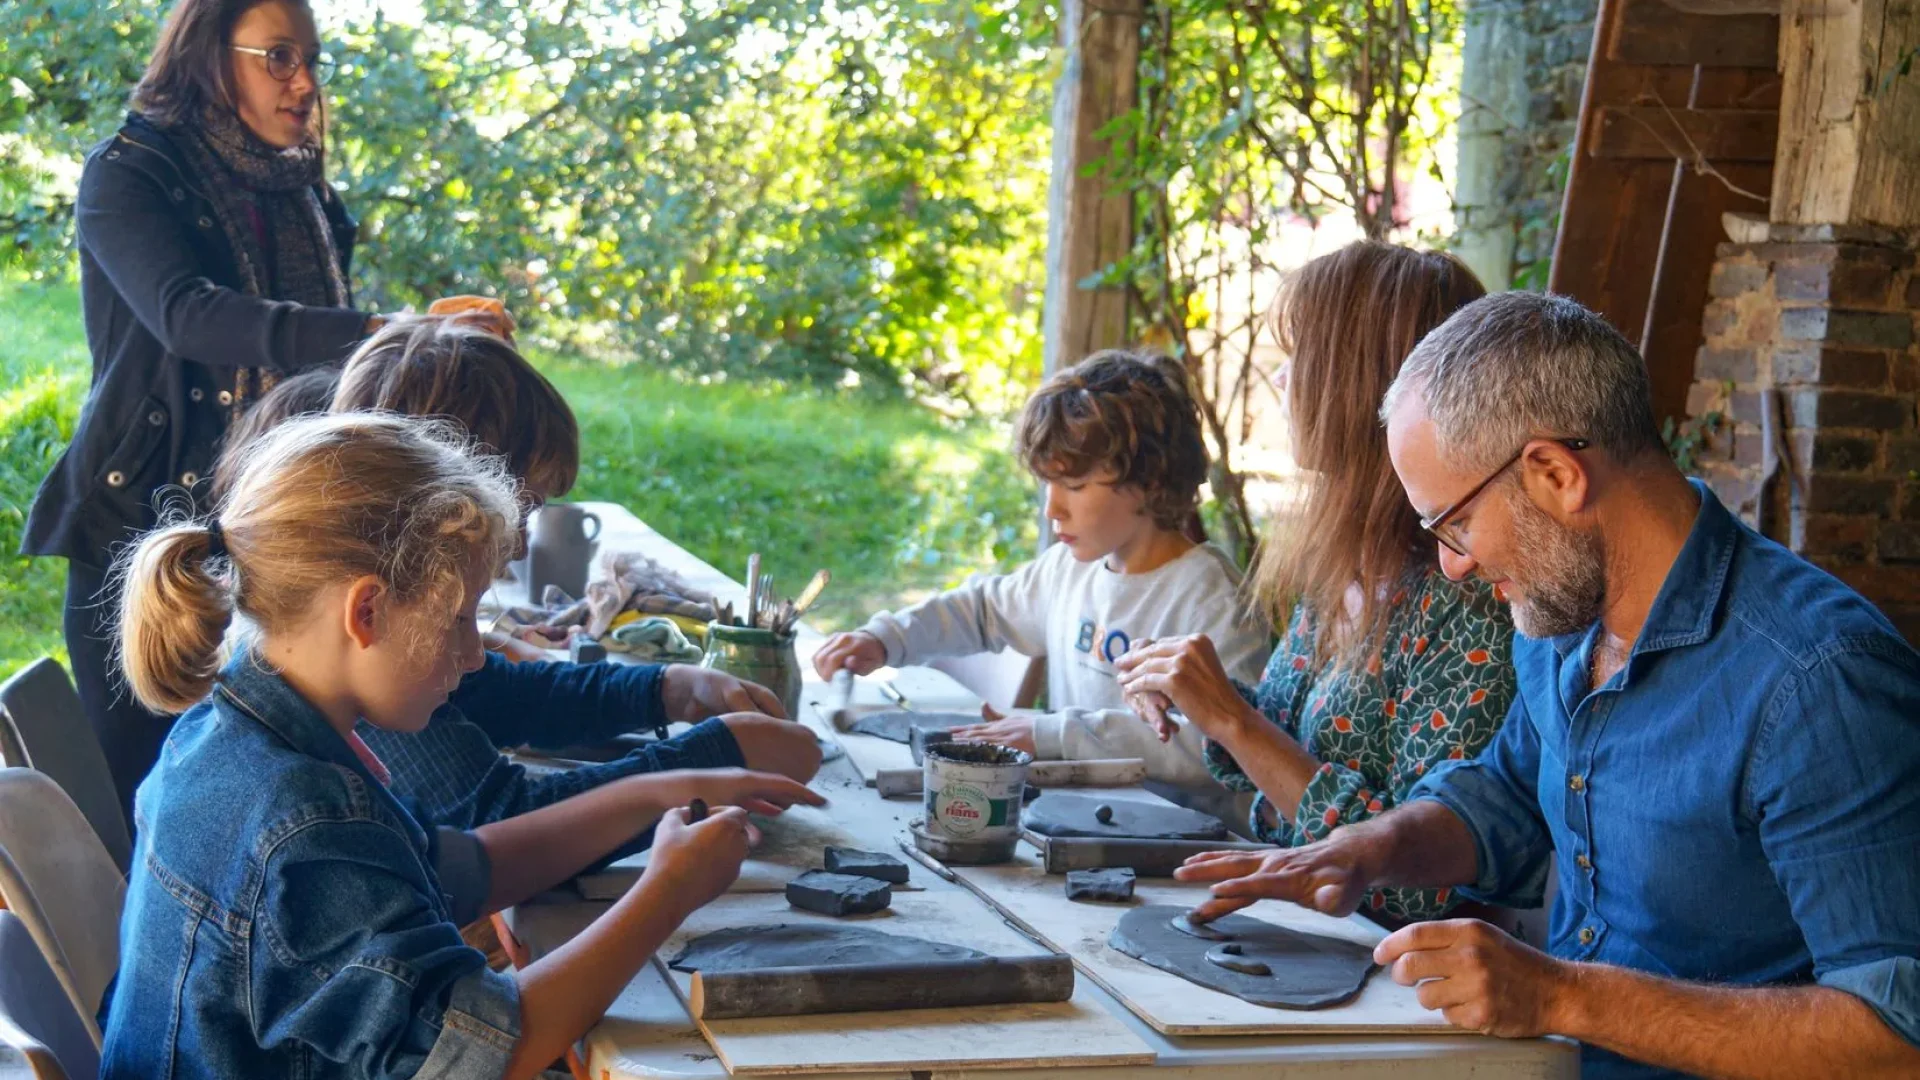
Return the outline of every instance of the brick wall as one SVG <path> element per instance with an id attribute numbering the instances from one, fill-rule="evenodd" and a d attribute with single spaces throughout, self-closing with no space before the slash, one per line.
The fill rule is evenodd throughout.
<path id="1" fill-rule="evenodd" d="M 1695 418 L 1716 410 L 1728 419 L 1705 449 L 1697 470 L 1745 520 L 1846 580 L 1883 608 L 1911 640 L 1920 641 L 1920 374 L 1920 279 L 1912 239 L 1880 230 L 1773 226 L 1765 242 L 1720 244 L 1687 411 Z"/>

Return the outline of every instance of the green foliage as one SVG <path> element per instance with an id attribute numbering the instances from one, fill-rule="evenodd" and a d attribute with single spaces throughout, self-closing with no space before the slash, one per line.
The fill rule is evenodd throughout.
<path id="1" fill-rule="evenodd" d="M 536 352 L 535 358 L 573 404 L 581 423 L 584 451 L 581 479 L 569 498 L 618 501 L 696 555 L 738 577 L 750 551 L 761 551 L 778 583 L 791 593 L 820 565 L 836 576 L 809 620 L 827 629 L 854 626 L 873 609 L 892 607 L 983 569 L 1006 568 L 1029 557 L 1037 541 L 1032 484 L 1012 455 L 1003 426 L 945 422 L 925 409 L 856 395 L 692 381 L 640 367 L 612 367 L 565 354 Z M 64 656 L 61 629 L 65 563 L 17 557 L 21 525 L 37 486 L 70 436 L 85 387 L 88 363 L 75 288 L 64 284 L 30 284 L 0 277 L 0 379 L 0 540 L 0 678 L 40 655 Z"/>
<path id="2" fill-rule="evenodd" d="M 1722 430 L 1728 420 L 1723 412 L 1717 409 L 1677 422 L 1674 416 L 1667 416 L 1662 424 L 1661 437 L 1670 456 L 1681 471 L 1693 475 L 1699 465 L 1701 453 L 1709 447 L 1714 436 Z M 1727 392 L 1732 392 L 1730 383 Z"/>
<path id="3" fill-rule="evenodd" d="M 1449 95 L 1434 92 L 1456 60 L 1460 13 L 1454 0 L 1148 0 L 1143 27 L 1139 106 L 1111 122 L 1103 133 L 1115 141 L 1103 172 L 1136 198 L 1138 229 L 1132 252 L 1082 285 L 1117 284 L 1130 288 L 1147 340 L 1173 350 L 1196 376 L 1215 464 L 1210 482 L 1221 539 L 1244 562 L 1251 554 L 1256 532 L 1233 455 L 1251 431 L 1251 409 L 1273 380 L 1254 358 L 1268 296 L 1227 295 L 1254 289 L 1277 228 L 1291 218 L 1316 222 L 1333 211 L 1351 213 L 1367 237 L 1383 239 L 1400 226 L 1405 178 L 1418 168 L 1439 175 L 1435 150 L 1454 113 Z"/>
<path id="4" fill-rule="evenodd" d="M 1044 218 L 1050 20 L 1016 0 L 884 0 L 841 8 L 828 0 L 720 0 L 644 5 L 627 0 L 420 0 L 417 19 L 318 11 L 330 48 L 346 61 L 331 85 L 330 173 L 364 226 L 355 276 L 362 304 L 389 310 L 464 291 L 501 295 L 531 329 L 546 324 L 683 371 L 861 386 L 1002 410 L 1038 372 L 1038 297 Z M 158 6 L 118 0 L 30 0 L 0 9 L 0 221 L 0 257 L 42 273 L 64 269 L 73 180 L 82 151 L 114 129 L 155 34 Z"/>

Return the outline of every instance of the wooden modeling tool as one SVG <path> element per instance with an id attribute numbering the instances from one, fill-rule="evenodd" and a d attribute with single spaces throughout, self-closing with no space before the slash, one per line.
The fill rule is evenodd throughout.
<path id="1" fill-rule="evenodd" d="M 746 569 L 747 605 L 744 625 L 751 627 L 756 625 L 760 602 L 761 560 L 760 554 L 756 552 L 749 555 Z"/>

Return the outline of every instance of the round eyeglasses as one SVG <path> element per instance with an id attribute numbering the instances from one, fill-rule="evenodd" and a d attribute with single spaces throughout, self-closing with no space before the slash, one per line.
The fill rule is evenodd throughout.
<path id="1" fill-rule="evenodd" d="M 287 82 L 293 79 L 303 65 L 309 70 L 317 84 L 326 84 L 337 68 L 336 62 L 326 53 L 317 51 L 308 57 L 296 46 L 282 43 L 266 48 L 237 45 L 230 46 L 232 51 L 265 58 L 268 74 L 278 81 Z"/>

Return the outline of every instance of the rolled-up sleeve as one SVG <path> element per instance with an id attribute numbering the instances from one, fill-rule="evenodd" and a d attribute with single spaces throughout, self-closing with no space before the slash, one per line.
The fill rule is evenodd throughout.
<path id="1" fill-rule="evenodd" d="M 520 1032 L 518 984 L 511 977 L 488 970 L 484 956 L 463 942 L 458 928 L 429 896 L 432 883 L 423 863 L 428 855 L 396 830 L 380 822 L 326 820 L 304 825 L 276 843 L 267 857 L 250 970 L 249 999 L 257 1037 L 262 1046 L 302 1045 L 323 1059 L 344 1064 L 352 1074 L 372 1078 L 477 1079 L 503 1076 Z"/>
<path id="2" fill-rule="evenodd" d="M 1539 737 L 1521 696 L 1516 696 L 1500 731 L 1475 759 L 1448 763 L 1431 771 L 1410 790 L 1406 803 L 1425 798 L 1443 803 L 1465 823 L 1476 843 L 1477 873 L 1474 885 L 1459 892 L 1471 899 L 1517 907 L 1536 907 L 1543 901 L 1552 854 L 1552 840 L 1540 812 L 1537 790 L 1540 756 Z"/>
<path id="3" fill-rule="evenodd" d="M 1745 813 L 1758 822 L 1760 841 L 1812 956 L 1816 981 L 1864 1000 L 1900 1037 L 1920 1047 L 1920 832 L 1920 676 L 1908 649 L 1889 638 L 1858 642 L 1812 665 L 1778 693 L 1757 741 L 1748 780 Z"/>

